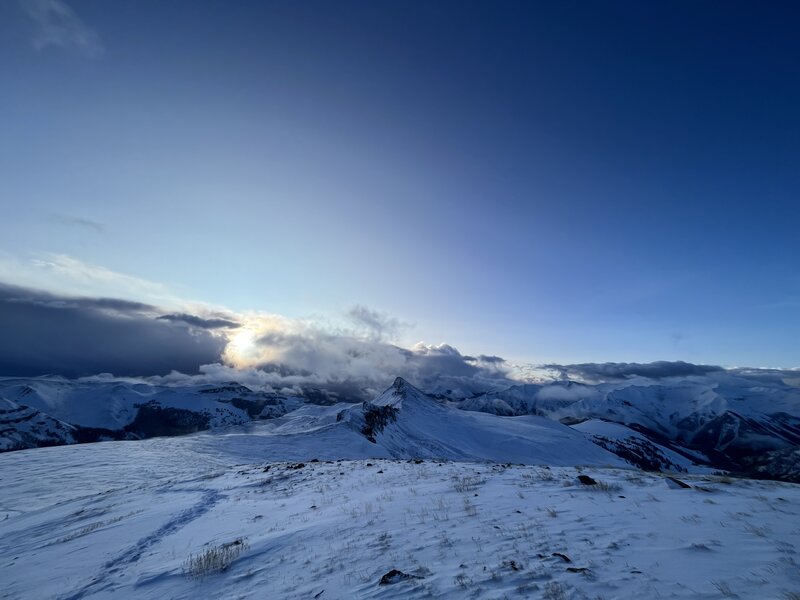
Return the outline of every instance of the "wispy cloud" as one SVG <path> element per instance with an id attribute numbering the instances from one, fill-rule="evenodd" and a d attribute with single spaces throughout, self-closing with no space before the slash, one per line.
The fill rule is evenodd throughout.
<path id="1" fill-rule="evenodd" d="M 73 49 L 90 58 L 97 58 L 103 55 L 105 48 L 98 34 L 84 23 L 67 3 L 62 0 L 19 0 L 24 11 L 33 20 L 35 27 L 32 43 L 35 48 L 40 49 L 51 47 Z"/>
<path id="2" fill-rule="evenodd" d="M 409 327 L 409 324 L 403 322 L 385 313 L 380 312 L 361 305 L 355 305 L 347 311 L 346 316 L 355 326 L 357 331 L 373 341 L 388 341 L 395 340 L 402 329 Z"/>
<path id="3" fill-rule="evenodd" d="M 237 317 L 225 308 L 188 299 L 168 285 L 117 271 L 64 254 L 48 253 L 39 253 L 27 258 L 13 253 L 0 251 L 0 282 L 26 288 L 43 290 L 51 294 L 74 297 L 85 297 L 116 298 L 152 305 L 159 315 L 203 314 L 209 318 L 220 318 L 235 322 Z"/>
<path id="4" fill-rule="evenodd" d="M 75 216 L 55 213 L 50 215 L 50 220 L 56 223 L 69 227 L 74 227 L 94 232 L 94 233 L 101 234 L 105 233 L 105 226 L 101 223 L 88 219 Z"/>
<path id="5" fill-rule="evenodd" d="M 172 295 L 168 288 L 164 285 L 133 276 L 117 272 L 101 266 L 88 263 L 64 254 L 48 254 L 31 260 L 32 266 L 41 271 L 44 278 L 59 280 L 65 283 L 70 282 L 77 287 L 77 291 L 92 294 L 100 294 L 106 296 L 122 295 L 128 297 L 143 298 L 149 300 L 167 299 Z"/>

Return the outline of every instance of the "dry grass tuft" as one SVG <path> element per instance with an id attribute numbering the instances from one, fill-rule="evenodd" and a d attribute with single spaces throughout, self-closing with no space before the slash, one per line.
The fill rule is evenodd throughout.
<path id="1" fill-rule="evenodd" d="M 188 577 L 201 578 L 214 573 L 225 571 L 241 553 L 249 547 L 245 539 L 237 539 L 231 542 L 209 548 L 197 555 L 191 554 L 184 563 L 184 572 Z"/>

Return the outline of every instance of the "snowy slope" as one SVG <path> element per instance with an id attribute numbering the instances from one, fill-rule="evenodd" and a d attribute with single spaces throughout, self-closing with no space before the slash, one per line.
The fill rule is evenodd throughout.
<path id="1" fill-rule="evenodd" d="M 598 445 L 623 458 L 632 465 L 645 470 L 667 472 L 712 472 L 709 468 L 701 465 L 709 464 L 708 458 L 702 455 L 685 451 L 681 454 L 670 448 L 654 443 L 644 435 L 626 426 L 616 423 L 595 419 L 591 419 L 571 426 L 576 430 L 587 436 Z"/>
<path id="2" fill-rule="evenodd" d="M 0 397 L 39 412 L 34 432 L 22 420 L 8 421 L 3 428 L 1 450 L 65 443 L 178 435 L 210 429 L 244 426 L 255 421 L 279 419 L 281 446 L 295 449 L 293 456 L 302 456 L 303 441 L 312 436 L 332 436 L 341 441 L 334 447 L 349 448 L 341 457 L 388 456 L 416 456 L 454 459 L 530 462 L 534 456 L 558 465 L 576 463 L 570 452 L 584 442 L 560 425 L 599 420 L 626 426 L 625 442 L 586 438 L 639 466 L 687 467 L 663 449 L 714 468 L 766 476 L 797 478 L 790 459 L 800 444 L 800 389 L 782 381 L 725 370 L 699 376 L 653 379 L 639 377 L 617 382 L 592 385 L 570 381 L 515 386 L 454 402 L 414 391 L 412 402 L 397 401 L 395 389 L 370 402 L 327 410 L 333 398 L 320 389 L 296 397 L 255 390 L 234 382 L 219 384 L 159 384 L 102 377 L 74 380 L 52 377 L 30 378 L 0 378 Z M 614 462 L 596 448 L 582 447 L 576 453 L 594 464 Z M 374 444 L 369 453 L 362 450 L 363 437 Z M 60 427 L 38 424 L 61 422 Z M 63 434 L 63 427 L 71 428 L 71 435 Z"/>
<path id="3" fill-rule="evenodd" d="M 75 428 L 69 424 L 56 420 L 37 410 L 0 397 L 0 451 L 14 450 L 34 447 L 67 444 L 75 443 Z"/>
<path id="4" fill-rule="evenodd" d="M 601 488 L 577 484 L 575 468 L 381 460 L 330 462 L 240 464 L 244 444 L 232 443 L 226 434 L 212 432 L 182 437 L 44 448 L 0 454 L 0 595 L 7 599 L 196 598 L 448 598 L 709 598 L 787 598 L 800 587 L 800 572 L 796 559 L 800 534 L 800 487 L 789 484 L 682 475 L 695 489 L 671 489 L 659 475 L 599 468 L 580 471 L 605 485 Z M 198 557 L 221 556 L 227 547 L 226 569 L 193 569 Z"/>
<path id="5" fill-rule="evenodd" d="M 787 451 L 800 446 L 800 389 L 779 381 L 769 381 L 729 371 L 715 371 L 703 376 L 675 377 L 655 380 L 640 377 L 619 382 L 588 385 L 561 381 L 541 386 L 516 386 L 504 391 L 487 393 L 464 401 L 458 406 L 464 410 L 503 414 L 536 414 L 571 423 L 594 419 L 614 422 L 634 428 L 653 444 L 671 446 L 682 454 L 705 455 L 711 464 L 720 468 L 745 469 L 752 457 L 771 451 Z"/>
<path id="6" fill-rule="evenodd" d="M 135 421 L 141 407 L 146 405 L 198 412 L 208 416 L 212 426 L 219 426 L 243 423 L 251 419 L 245 409 L 234 406 L 230 401 L 236 398 L 253 401 L 262 400 L 247 387 L 239 385 L 216 386 L 206 385 L 172 387 L 112 380 L 107 382 L 95 380 L 68 380 L 60 378 L 7 379 L 0 379 L 0 389 L 5 397 L 35 408 L 63 421 L 79 426 L 115 430 L 121 430 Z"/>
<path id="7" fill-rule="evenodd" d="M 626 465 L 618 457 L 592 443 L 580 433 L 555 421 L 537 417 L 507 418 L 461 411 L 448 403 L 438 401 L 424 394 L 403 380 L 399 380 L 372 402 L 360 404 L 339 404 L 331 406 L 306 405 L 281 417 L 244 426 L 206 432 L 188 438 L 189 442 L 173 441 L 180 447 L 190 443 L 196 452 L 209 453 L 222 452 L 242 462 L 257 460 L 284 460 L 307 461 L 314 459 L 429 458 L 463 461 L 487 461 L 561 465 Z M 377 410 L 386 416 L 379 427 L 374 419 Z"/>
<path id="8" fill-rule="evenodd" d="M 30 402 L 46 407 L 55 414 L 66 415 L 77 421 L 75 438 L 65 438 L 64 443 L 86 440 L 88 426 L 107 426 L 99 432 L 106 437 L 143 438 L 226 428 L 225 435 L 210 438 L 213 444 L 244 448 L 241 460 L 309 460 L 313 458 L 432 458 L 562 465 L 620 465 L 624 463 L 567 426 L 542 417 L 526 416 L 507 418 L 486 414 L 461 411 L 447 401 L 440 401 L 424 394 L 403 380 L 399 379 L 373 402 L 327 406 L 310 405 L 297 398 L 260 398 L 243 386 L 161 388 L 115 382 L 108 384 L 78 384 L 56 380 L 28 382 L 16 389 L 7 387 Z M 257 425 L 251 423 L 267 416 L 267 420 Z"/>
<path id="9" fill-rule="evenodd" d="M 579 464 L 608 465 L 622 464 L 616 456 L 599 448 L 568 427 L 552 420 L 533 416 L 505 417 L 459 410 L 446 401 L 437 400 L 425 394 L 401 378 L 397 378 L 393 385 L 374 400 L 349 411 L 348 418 L 362 429 L 377 445 L 386 449 L 391 456 L 398 458 L 436 458 L 454 460 L 483 460 L 532 464 L 571 465 Z"/>
<path id="10" fill-rule="evenodd" d="M 145 438 L 160 435 L 177 435 L 213 428 L 244 424 L 254 419 L 274 418 L 296 409 L 303 404 L 304 399 L 254 391 L 239 384 L 176 386 L 156 385 L 118 380 L 69 380 L 58 377 L 35 378 L 0 378 L 0 395 L 15 403 L 30 407 L 51 419 L 67 423 L 78 431 L 74 438 L 64 438 L 63 443 L 109 439 Z M 30 440 L 24 447 L 37 446 Z"/>

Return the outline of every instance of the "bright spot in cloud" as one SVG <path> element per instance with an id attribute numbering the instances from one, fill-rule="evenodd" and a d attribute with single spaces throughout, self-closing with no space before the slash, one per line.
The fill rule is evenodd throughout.
<path id="1" fill-rule="evenodd" d="M 236 365 L 240 365 L 248 363 L 257 356 L 257 348 L 255 343 L 256 337 L 256 333 L 251 329 L 245 327 L 233 334 L 229 341 L 225 351 L 228 358 Z"/>

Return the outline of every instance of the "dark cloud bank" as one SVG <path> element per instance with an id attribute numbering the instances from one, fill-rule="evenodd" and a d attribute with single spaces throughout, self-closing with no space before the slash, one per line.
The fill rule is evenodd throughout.
<path id="1" fill-rule="evenodd" d="M 218 361 L 226 341 L 200 328 L 175 325 L 172 321 L 154 318 L 158 308 L 146 304 L 115 299 L 62 297 L 39 291 L 0 284 L 0 374 L 27 376 L 53 374 L 74 377 L 106 372 L 121 376 L 138 376 L 166 374 L 173 370 L 196 373 L 200 365 Z"/>
<path id="2" fill-rule="evenodd" d="M 655 379 L 670 377 L 683 377 L 695 375 L 703 375 L 716 371 L 722 371 L 722 367 L 710 365 L 701 365 L 678 361 L 658 361 L 649 363 L 588 363 L 565 365 L 550 364 L 542 367 L 558 372 L 562 378 L 571 379 L 579 379 L 591 382 L 618 381 L 635 377 L 645 377 Z"/>
<path id="3" fill-rule="evenodd" d="M 204 318 L 194 315 L 183 313 L 176 313 L 172 314 L 168 314 L 157 317 L 157 319 L 167 321 L 186 324 L 191 326 L 209 330 L 218 329 L 226 329 L 240 327 L 239 323 L 223 318 Z"/>
<path id="4" fill-rule="evenodd" d="M 399 374 L 430 392 L 460 397 L 521 383 L 506 360 L 496 356 L 469 356 L 448 345 L 417 345 L 408 350 L 383 340 L 405 324 L 360 306 L 353 309 L 349 315 L 357 327 L 353 332 L 334 332 L 313 328 L 296 331 L 270 331 L 253 340 L 256 348 L 269 357 L 241 370 L 225 365 L 226 332 L 235 331 L 240 324 L 226 315 L 169 313 L 153 305 L 116 299 L 67 297 L 0 283 L 0 376 L 33 376 L 53 374 L 72 378 L 107 373 L 122 377 L 160 377 L 165 382 L 179 383 L 195 378 L 207 381 L 236 380 L 280 390 L 319 390 L 342 399 L 365 399 L 384 389 Z M 703 375 L 724 370 L 717 366 L 662 361 L 651 363 L 594 363 L 542 366 L 558 377 L 593 383 L 643 377 L 654 379 Z M 747 370 L 748 375 L 771 379 L 798 377 L 798 371 Z"/>
<path id="5" fill-rule="evenodd" d="M 240 326 L 235 320 L 218 315 L 196 315 L 164 311 L 153 305 L 116 299 L 67 297 L 0 283 L 0 376 L 35 376 L 47 374 L 76 377 L 106 373 L 126 377 L 165 376 L 179 383 L 182 374 L 220 380 L 237 378 L 277 389 L 322 389 L 341 397 L 360 399 L 383 389 L 399 374 L 439 393 L 466 394 L 513 385 L 504 360 L 493 356 L 465 356 L 449 345 L 428 346 L 420 345 L 407 349 L 382 341 L 406 325 L 383 314 L 359 306 L 348 314 L 356 327 L 355 331 L 335 332 L 311 328 L 296 332 L 272 331 L 254 340 L 255 347 L 272 357 L 240 371 L 225 366 L 226 333 Z"/>

